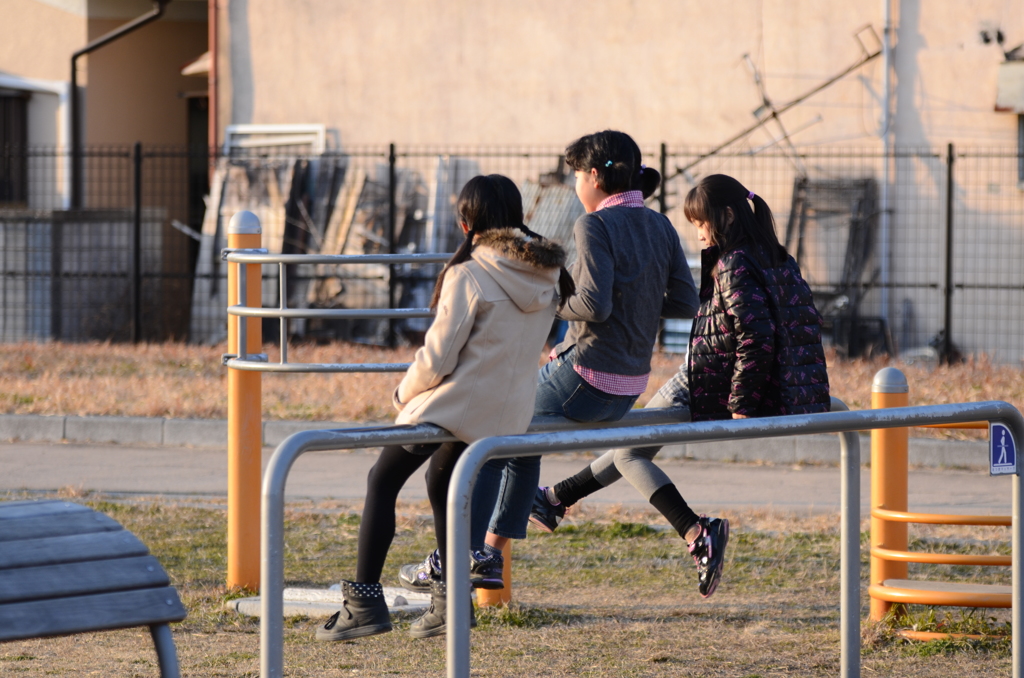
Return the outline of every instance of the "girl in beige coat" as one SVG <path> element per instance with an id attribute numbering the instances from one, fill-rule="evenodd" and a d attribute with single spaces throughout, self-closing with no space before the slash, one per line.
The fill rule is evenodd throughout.
<path id="1" fill-rule="evenodd" d="M 431 305 L 437 314 L 406 375 L 393 394 L 398 424 L 431 423 L 449 430 L 459 441 L 445 444 L 385 447 L 369 474 L 366 502 L 359 530 L 357 565 L 355 581 L 342 580 L 345 604 L 317 630 L 316 639 L 334 641 L 387 632 L 392 629 L 379 578 L 395 531 L 395 507 L 398 493 L 408 478 L 429 459 L 427 485 L 437 537 L 436 570 L 431 582 L 432 606 L 410 629 L 413 637 L 428 637 L 445 633 L 446 590 L 440 575 L 446 536 L 446 499 L 450 475 L 459 456 L 471 442 L 487 436 L 525 433 L 532 418 L 537 385 L 536 368 L 558 304 L 573 294 L 573 282 L 564 268 L 564 249 L 524 227 L 521 195 L 512 180 L 498 174 L 471 178 L 460 194 L 457 215 L 466 239 L 438 277 Z M 475 553 L 473 572 L 478 586 L 501 587 L 501 561 Z"/>

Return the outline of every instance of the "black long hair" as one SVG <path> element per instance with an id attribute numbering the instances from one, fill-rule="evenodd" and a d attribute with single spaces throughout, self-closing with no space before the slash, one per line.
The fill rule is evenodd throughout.
<path id="1" fill-rule="evenodd" d="M 587 172 L 596 168 L 598 175 L 598 187 L 610 195 L 631 190 L 641 190 L 645 199 L 654 193 L 661 181 L 661 174 L 653 168 L 644 166 L 642 162 L 642 154 L 637 144 L 627 133 L 611 130 L 606 130 L 584 136 L 569 144 L 565 151 L 566 162 L 573 170 Z"/>
<path id="2" fill-rule="evenodd" d="M 787 256 L 786 250 L 779 242 L 776 234 L 774 217 L 767 203 L 759 196 L 751 192 L 734 178 L 720 173 L 703 177 L 687 194 L 683 205 L 684 214 L 689 221 L 706 223 L 714 242 L 722 254 L 744 244 L 753 244 L 753 254 L 762 266 L 776 266 L 781 264 Z M 734 218 L 730 224 L 727 208 L 731 208 Z"/>
<path id="3" fill-rule="evenodd" d="M 476 235 L 492 229 L 516 228 L 529 237 L 541 240 L 545 238 L 525 227 L 521 194 L 513 181 L 504 175 L 492 174 L 475 176 L 467 182 L 460 193 L 456 211 L 457 219 L 470 227 L 465 239 L 438 275 L 430 304 L 430 309 L 436 309 L 445 275 L 452 266 L 467 261 L 471 256 Z M 575 285 L 564 265 L 560 270 L 559 282 L 560 308 L 575 292 Z"/>

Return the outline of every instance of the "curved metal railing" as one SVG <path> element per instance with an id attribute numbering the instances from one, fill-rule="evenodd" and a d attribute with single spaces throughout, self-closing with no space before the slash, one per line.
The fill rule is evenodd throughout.
<path id="1" fill-rule="evenodd" d="M 301 254 L 269 254 L 263 249 L 225 249 L 222 258 L 229 263 L 275 265 L 279 266 L 279 306 L 275 308 L 253 307 L 241 303 L 227 307 L 227 313 L 238 320 L 238 346 L 246 347 L 246 318 L 254 317 L 280 319 L 280 360 L 276 363 L 270 363 L 265 354 L 224 355 L 224 364 L 229 368 L 247 371 L 285 373 L 321 373 L 402 372 L 409 368 L 409 363 L 367 363 L 345 364 L 323 363 L 292 363 L 288 361 L 288 321 L 296 319 L 373 319 L 384 320 L 432 317 L 433 313 L 429 308 L 399 309 L 329 309 L 291 308 L 287 307 L 288 293 L 285 265 L 316 264 L 340 266 L 361 265 L 444 264 L 452 256 L 446 253 L 353 255 Z M 239 265 L 238 270 L 238 299 L 246 300 L 247 266 Z"/>

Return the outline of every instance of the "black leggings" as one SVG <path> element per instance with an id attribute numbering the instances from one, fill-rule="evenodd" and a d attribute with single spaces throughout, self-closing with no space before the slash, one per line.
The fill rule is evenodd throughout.
<path id="1" fill-rule="evenodd" d="M 433 513 L 436 538 L 439 550 L 443 559 L 446 542 L 446 500 L 451 475 L 458 458 L 467 447 L 464 442 L 411 446 L 413 453 L 400 446 L 384 446 L 378 460 L 368 474 L 366 500 L 359 530 L 357 565 L 355 581 L 362 583 L 378 583 L 395 533 L 395 509 L 398 495 L 407 480 L 429 458 L 430 462 L 426 474 L 427 491 Z"/>

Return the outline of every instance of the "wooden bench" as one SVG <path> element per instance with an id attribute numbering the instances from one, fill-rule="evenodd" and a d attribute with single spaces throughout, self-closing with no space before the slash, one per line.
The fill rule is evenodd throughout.
<path id="1" fill-rule="evenodd" d="M 137 537 L 108 516 L 81 505 L 63 501 L 22 501 L 0 503 L 0 642 L 142 626 L 149 626 L 156 648 L 162 677 L 179 677 L 178 659 L 168 623 L 183 620 L 187 613 L 162 566 Z"/>

